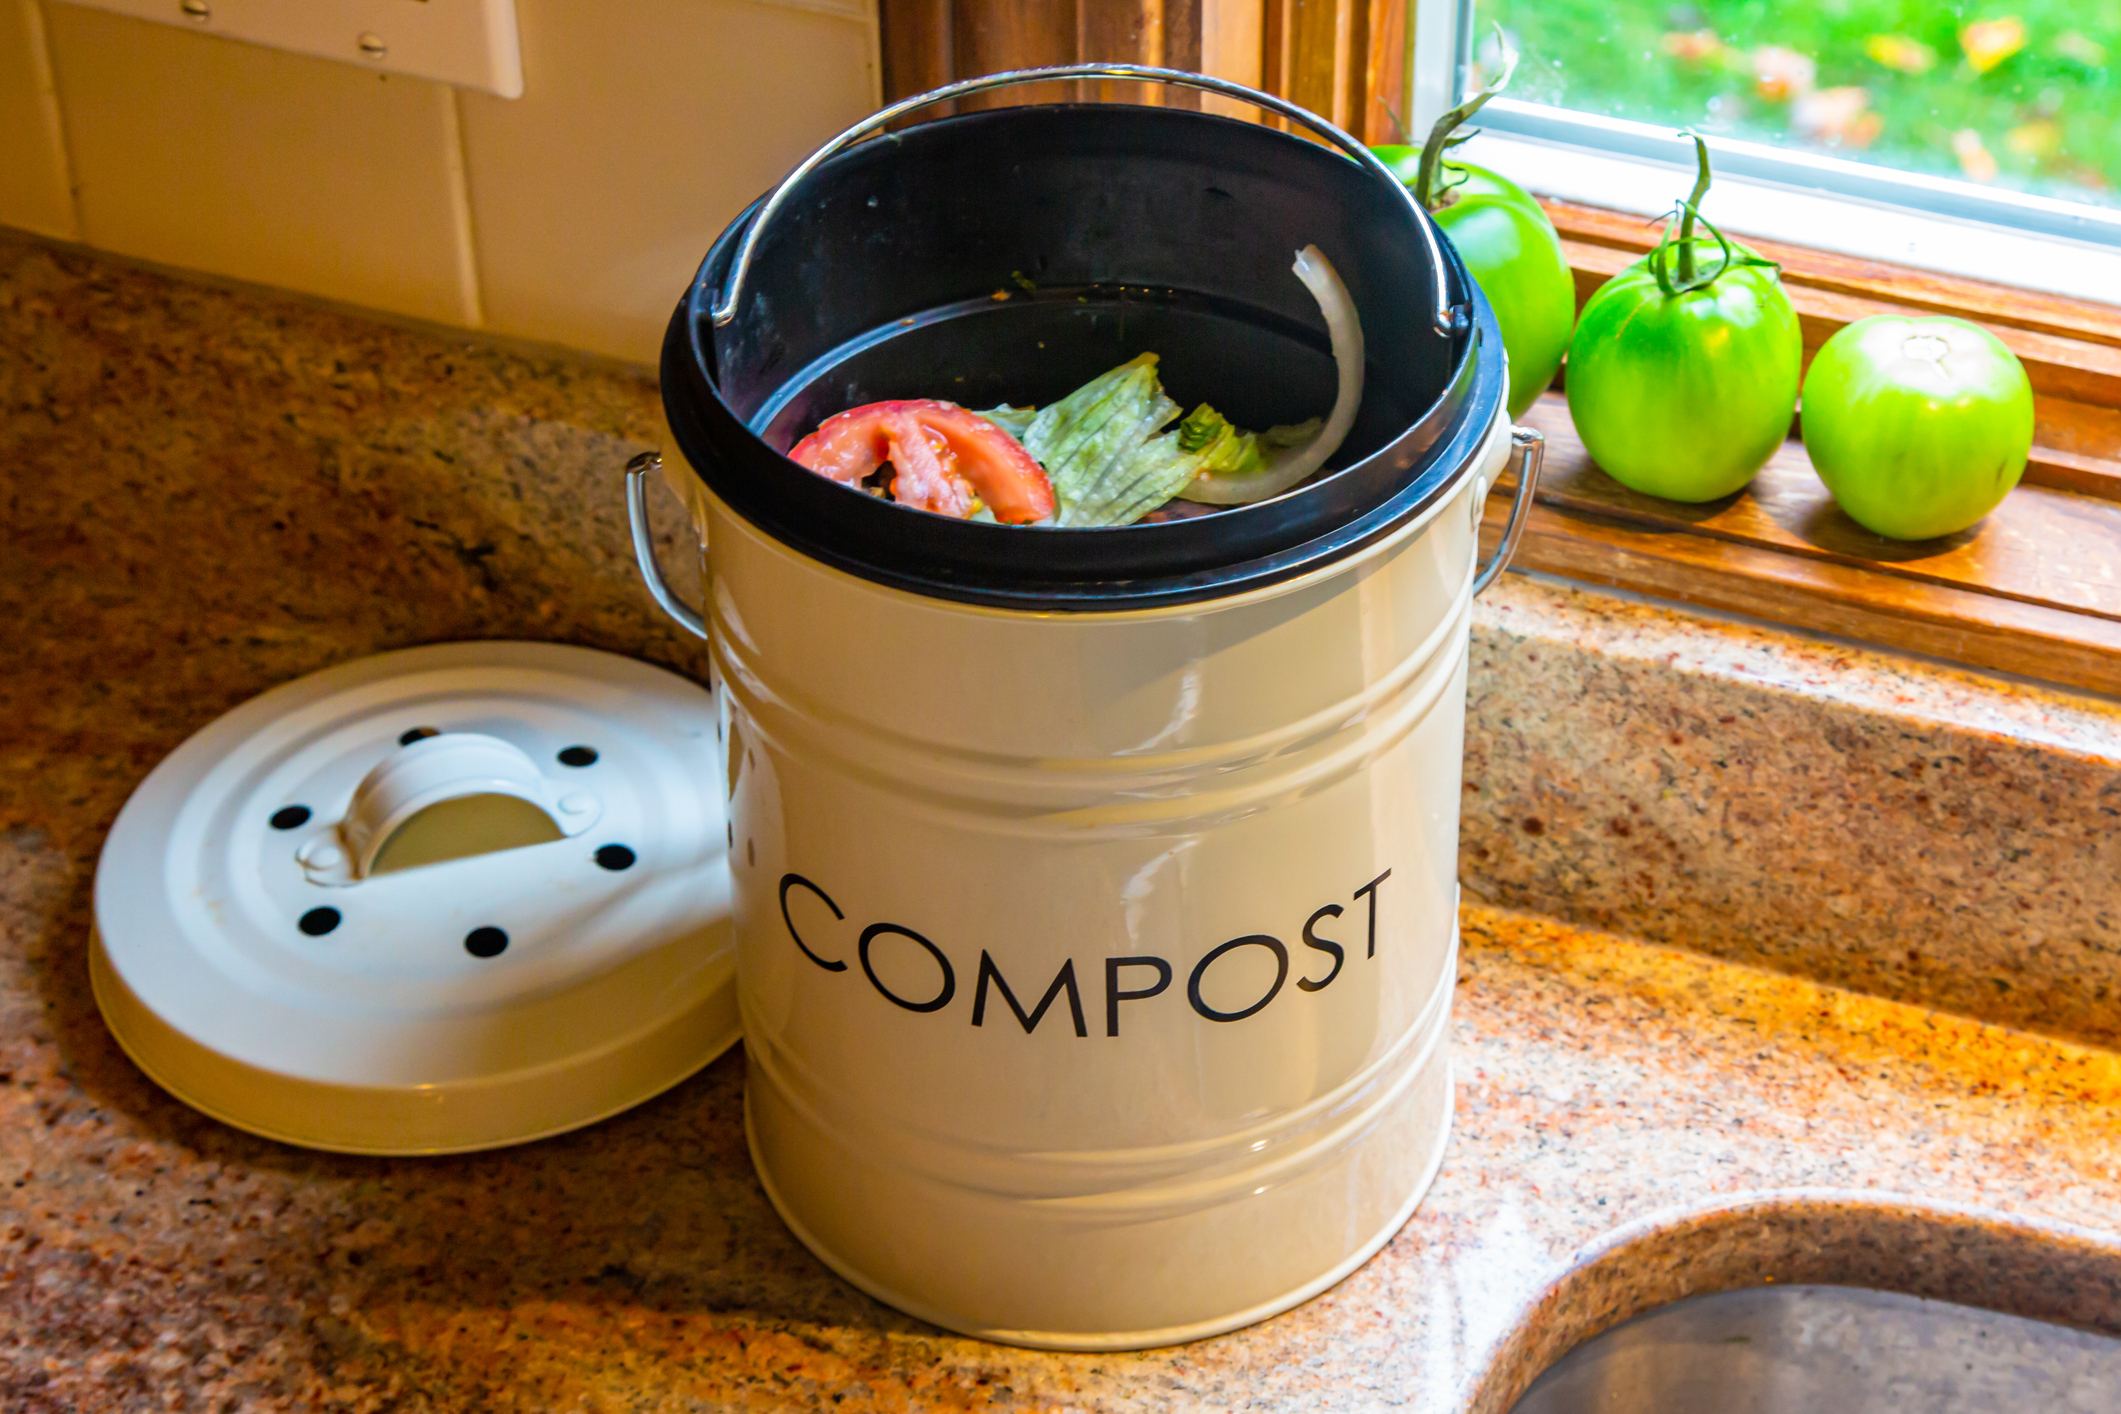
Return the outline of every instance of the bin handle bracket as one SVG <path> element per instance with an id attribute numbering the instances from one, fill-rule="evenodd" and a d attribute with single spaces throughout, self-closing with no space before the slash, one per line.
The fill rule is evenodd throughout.
<path id="1" fill-rule="evenodd" d="M 626 499 L 634 553 L 642 577 L 650 593 L 668 616 L 689 633 L 703 640 L 710 638 L 702 613 L 680 600 L 664 577 L 657 559 L 650 526 L 647 493 L 647 475 L 661 470 L 662 458 L 658 452 L 644 452 L 630 459 L 625 468 Z"/>
<path id="2" fill-rule="evenodd" d="M 1545 441 L 1543 434 L 1534 428 L 1513 425 L 1511 429 L 1511 461 L 1516 464 L 1518 478 L 1510 514 L 1495 552 L 1476 572 L 1472 593 L 1477 596 L 1486 590 L 1509 564 L 1526 528 L 1543 464 Z"/>

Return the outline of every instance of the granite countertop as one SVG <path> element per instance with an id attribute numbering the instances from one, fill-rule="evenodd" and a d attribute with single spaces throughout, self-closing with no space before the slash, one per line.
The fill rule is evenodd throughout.
<path id="1" fill-rule="evenodd" d="M 295 674 L 385 648 L 454 637 L 564 638 L 700 672 L 700 657 L 633 585 L 616 489 L 619 464 L 660 435 L 653 388 L 637 374 L 159 275 L 61 249 L 0 241 L 0 604 L 8 625 L 0 736 L 0 1407 L 12 1410 L 1374 1409 L 1504 1411 L 1534 1372 L 1585 1334 L 1679 1294 L 1770 1281 L 1867 1282 L 2121 1331 L 2121 1063 L 2105 993 L 2116 885 L 2103 803 L 2121 799 L 2121 715 L 2114 707 L 1509 578 L 1476 627 L 1465 855 L 1464 945 L 1452 1027 L 1458 1115 L 1441 1179 L 1382 1254 L 1326 1295 L 1263 1325 L 1185 1347 L 1127 1355 L 1044 1355 L 952 1337 L 876 1304 L 832 1276 L 783 1229 L 754 1180 L 741 1133 L 741 1051 L 637 1110 L 568 1136 L 482 1156 L 391 1161 L 311 1154 L 235 1132 L 170 1100 L 127 1062 L 99 1021 L 85 969 L 90 887 L 103 831 L 153 762 L 230 705 Z M 1832 820 L 1870 822 L 1848 854 L 1892 856 L 1869 873 L 1832 864 Z M 1800 776 L 1783 746 L 1810 731 L 1838 755 Z"/>

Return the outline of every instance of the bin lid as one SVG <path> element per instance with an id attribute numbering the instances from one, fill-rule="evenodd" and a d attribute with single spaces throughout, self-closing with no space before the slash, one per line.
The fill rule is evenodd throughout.
<path id="1" fill-rule="evenodd" d="M 150 1077 L 188 1104 L 242 1129 L 312 1148 L 386 1154 L 457 1152 L 521 1142 L 588 1124 L 654 1096 L 716 1058 L 738 1035 L 725 816 L 713 695 L 676 674 L 610 653 L 546 643 L 469 641 L 386 653 L 319 672 L 264 693 L 197 732 L 151 772 L 120 812 L 97 863 L 90 967 L 97 1001 L 117 1041 Z"/>

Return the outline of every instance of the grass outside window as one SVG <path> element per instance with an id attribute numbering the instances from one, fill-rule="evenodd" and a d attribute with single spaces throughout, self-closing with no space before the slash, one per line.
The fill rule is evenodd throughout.
<path id="1" fill-rule="evenodd" d="M 1999 3 L 1939 3 L 1935 0 L 1837 0 L 1800 4 L 1737 0 L 1477 0 L 1475 57 L 1490 71 L 1497 66 L 1495 24 L 1523 55 L 1512 97 L 1600 115 L 1677 126 L 2090 204 L 2121 205 L 2121 0 L 2003 0 Z"/>

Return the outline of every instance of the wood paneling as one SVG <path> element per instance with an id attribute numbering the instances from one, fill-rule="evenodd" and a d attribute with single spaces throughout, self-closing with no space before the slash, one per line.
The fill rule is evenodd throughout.
<path id="1" fill-rule="evenodd" d="M 1078 0 L 1009 0 L 1005 3 L 983 3 L 979 0 L 951 0 L 954 79 L 968 78 L 1007 70 L 1063 64 L 1080 61 Z M 1080 98 L 1076 84 L 1020 87 L 959 100 L 960 111 Z M 1098 0 L 1079 0 L 1087 5 Z"/>
<path id="2" fill-rule="evenodd" d="M 1083 62 L 1125 62 L 1195 70 L 1201 65 L 1202 0 L 880 0 L 885 97 L 890 102 L 955 80 L 1013 69 Z M 965 110 L 1064 99 L 1089 99 L 1199 107 L 1198 94 L 1158 85 L 1096 83 L 1001 91 L 961 101 Z"/>
<path id="3" fill-rule="evenodd" d="M 1218 5 L 1218 34 L 1259 35 L 1259 67 L 1245 63 L 1243 76 L 1373 141 L 1397 140 L 1393 111 L 1404 111 L 1407 15 L 1403 0 L 880 0 L 885 95 L 893 101 L 956 79 L 1015 68 L 1103 60 L 1199 70 L 1203 65 L 1204 2 Z M 979 95 L 962 106 L 974 108 L 1075 97 L 1200 107 L 1198 94 L 1148 85 L 1094 84 L 1088 93 L 1022 91 Z"/>
<path id="4" fill-rule="evenodd" d="M 1372 0 L 1366 5 L 1368 41 L 1363 68 L 1365 83 L 1359 126 L 1351 130 L 1372 144 L 1413 142 L 1400 123 L 1409 109 L 1407 86 L 1410 55 L 1408 21 L 1411 0 Z"/>
<path id="5" fill-rule="evenodd" d="M 881 0 L 881 51 L 884 98 L 887 103 L 941 86 L 959 75 L 955 66 L 951 0 Z"/>
<path id="6" fill-rule="evenodd" d="M 1395 129 L 1378 98 L 1400 108 L 1405 88 L 1406 40 L 1404 0 L 1264 0 L 1262 88 L 1300 104 L 1369 141 L 1388 141 Z"/>
<path id="7" fill-rule="evenodd" d="M 1015 68 L 1089 61 L 1131 62 L 1198 71 L 1211 56 L 1204 53 L 1209 5 L 1215 7 L 1213 71 L 1226 72 L 1304 105 L 1370 141 L 1398 140 L 1393 112 L 1405 109 L 1407 42 L 1406 0 L 880 0 L 885 96 L 891 101 L 958 79 Z M 1074 98 L 1203 107 L 1200 94 L 1152 85 L 1097 83 L 1047 91 L 1026 90 L 980 95 L 962 102 L 967 109 Z M 1241 57 L 1226 53 L 1232 36 L 1241 36 L 1249 51 Z M 1242 106 L 1215 101 L 1216 111 L 1238 112 Z"/>

